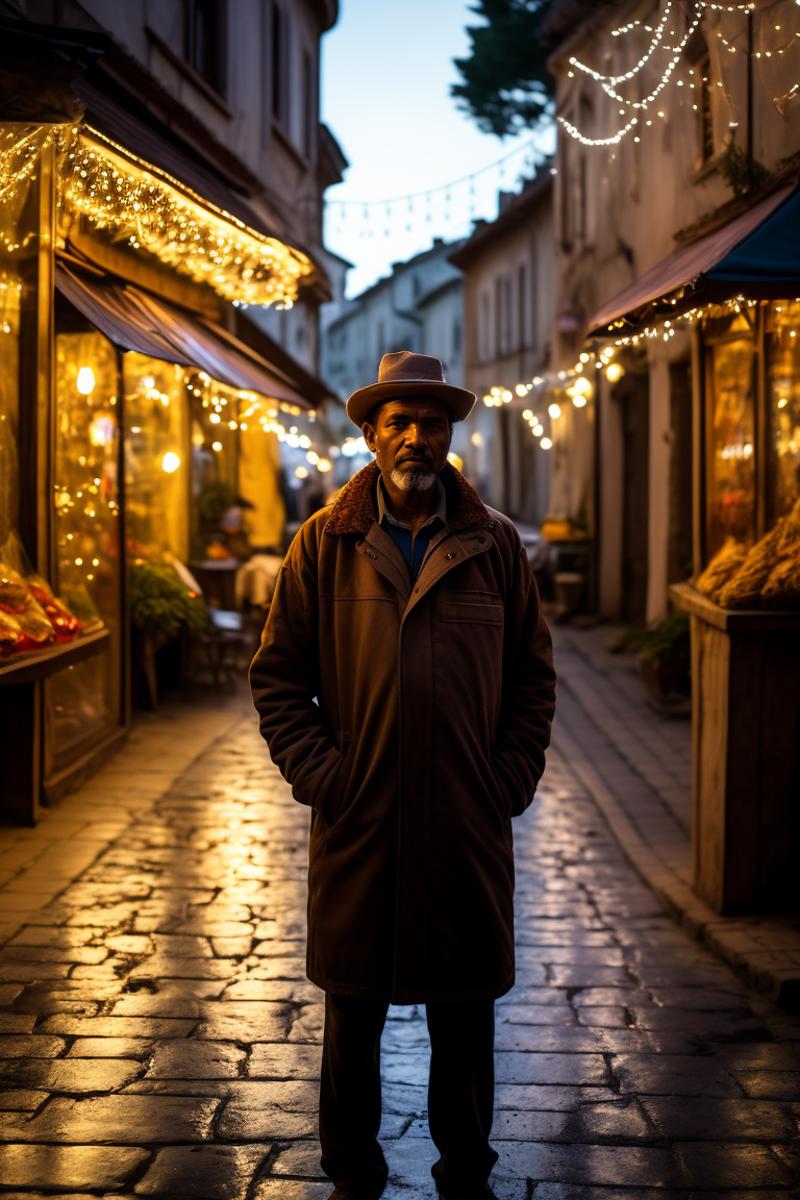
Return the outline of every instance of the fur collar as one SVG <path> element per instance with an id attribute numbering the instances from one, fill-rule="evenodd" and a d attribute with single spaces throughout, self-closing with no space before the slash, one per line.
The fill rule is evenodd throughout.
<path id="1" fill-rule="evenodd" d="M 366 534 L 377 518 L 376 488 L 379 470 L 374 461 L 362 469 L 341 489 L 331 506 L 325 529 L 329 534 Z M 487 524 L 491 518 L 489 512 L 475 491 L 458 470 L 448 463 L 440 474 L 447 498 L 448 526 L 455 531 Z"/>

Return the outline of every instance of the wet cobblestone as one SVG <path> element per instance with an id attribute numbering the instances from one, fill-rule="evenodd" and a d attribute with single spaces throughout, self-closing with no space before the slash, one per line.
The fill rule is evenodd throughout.
<path id="1" fill-rule="evenodd" d="M 321 1178 L 315 1130 L 322 1013 L 321 994 L 304 976 L 306 819 L 267 758 L 245 697 L 225 713 L 221 740 L 198 735 L 189 769 L 141 736 L 142 772 L 119 758 L 36 829 L 0 832 L 2 948 L 0 954 L 0 1187 L 6 1196 L 105 1196 L 211 1200 L 322 1200 L 331 1190 Z M 799 1196 L 800 1022 L 770 1004 L 676 926 L 624 857 L 603 818 L 564 761 L 553 753 L 539 800 L 516 824 L 518 984 L 498 1002 L 495 1144 L 501 1156 L 492 1181 L 501 1200 L 587 1200 Z M 428 1054 L 424 1014 L 414 1007 L 392 1008 L 384 1039 L 384 1144 L 392 1172 L 386 1200 L 434 1198 L 430 1167 L 435 1155 L 424 1120 Z"/>

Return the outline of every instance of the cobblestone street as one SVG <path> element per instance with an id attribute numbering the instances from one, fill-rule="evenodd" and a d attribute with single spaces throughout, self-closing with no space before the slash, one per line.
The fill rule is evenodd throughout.
<path id="1" fill-rule="evenodd" d="M 306 811 L 293 802 L 259 739 L 249 697 L 241 694 L 219 711 L 168 710 L 139 722 L 130 742 L 109 765 L 32 829 L 0 831 L 3 939 L 0 961 L 2 1107 L 0 1177 L 5 1195 L 124 1196 L 315 1200 L 330 1193 L 319 1172 L 315 1125 L 322 1011 L 321 993 L 304 979 Z M 622 854 L 606 822 L 562 757 L 552 752 L 538 801 L 516 824 L 518 983 L 498 1004 L 495 1145 L 501 1156 L 492 1180 L 500 1200 L 602 1200 L 725 1195 L 732 1198 L 800 1195 L 800 1023 L 752 991 L 728 968 L 678 927 Z M 384 1037 L 384 1143 L 391 1171 L 387 1200 L 434 1197 L 424 1104 L 428 1046 L 423 1012 L 393 1007 Z"/>

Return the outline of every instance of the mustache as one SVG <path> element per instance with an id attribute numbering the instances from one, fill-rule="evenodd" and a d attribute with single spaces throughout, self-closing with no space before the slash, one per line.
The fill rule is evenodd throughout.
<path id="1" fill-rule="evenodd" d="M 432 465 L 432 460 L 430 457 L 423 455 L 408 455 L 397 460 L 398 464 L 406 462 L 423 463 L 426 465 Z"/>

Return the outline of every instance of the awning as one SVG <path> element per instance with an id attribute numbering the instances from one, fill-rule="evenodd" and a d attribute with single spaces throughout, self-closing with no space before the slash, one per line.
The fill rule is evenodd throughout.
<path id="1" fill-rule="evenodd" d="M 58 291 L 114 344 L 123 351 L 131 351 L 204 371 L 213 378 L 234 388 L 251 391 L 307 409 L 312 407 L 308 400 L 278 371 L 220 326 L 122 281 L 73 269 L 58 260 L 55 281 Z"/>
<path id="2" fill-rule="evenodd" d="M 675 314 L 705 301 L 733 295 L 748 285 L 760 285 L 762 294 L 787 295 L 786 288 L 800 290 L 800 242 L 796 233 L 800 219 L 800 191 L 794 182 L 775 192 L 729 223 L 665 257 L 606 303 L 592 316 L 589 333 L 598 336 L 607 336 L 620 330 L 610 328 L 612 323 L 622 320 L 633 326 L 663 315 Z M 670 303 L 676 297 L 680 304 Z"/>

